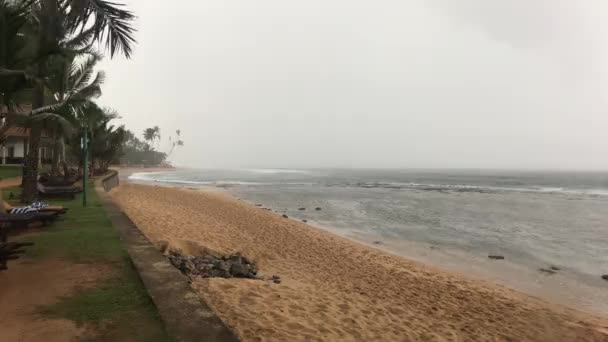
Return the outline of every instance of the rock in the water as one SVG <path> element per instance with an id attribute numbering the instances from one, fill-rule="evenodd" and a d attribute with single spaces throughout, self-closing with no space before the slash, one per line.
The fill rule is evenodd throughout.
<path id="1" fill-rule="evenodd" d="M 501 260 L 504 259 L 504 256 L 500 255 L 489 255 L 488 258 L 497 260 Z"/>
<path id="2" fill-rule="evenodd" d="M 297 209 L 299 210 L 306 210 L 306 208 L 302 207 L 300 208 Z"/>
<path id="3" fill-rule="evenodd" d="M 284 214 L 281 216 L 284 218 L 289 218 L 288 215 Z"/>
<path id="4" fill-rule="evenodd" d="M 323 209 L 321 207 L 317 207 L 316 206 L 315 210 L 319 211 Z"/>
<path id="5" fill-rule="evenodd" d="M 378 240 L 374 241 L 373 240 L 373 244 L 379 244 L 377 245 L 382 244 L 383 244 L 383 242 Z"/>
<path id="6" fill-rule="evenodd" d="M 306 223 L 308 221 L 306 219 L 302 219 L 302 222 Z"/>
<path id="7" fill-rule="evenodd" d="M 549 274 L 553 274 L 557 272 L 551 269 L 541 268 L 540 267 L 539 271 L 542 272 Z"/>
<path id="8" fill-rule="evenodd" d="M 602 275 L 602 279 L 607 280 L 608 282 L 608 274 L 604 274 L 606 275 Z"/>

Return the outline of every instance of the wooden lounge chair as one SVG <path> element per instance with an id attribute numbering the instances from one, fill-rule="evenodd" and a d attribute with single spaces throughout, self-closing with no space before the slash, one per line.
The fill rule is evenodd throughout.
<path id="1" fill-rule="evenodd" d="M 48 187 L 61 186 L 66 186 L 70 187 L 72 186 L 82 178 L 78 176 L 74 176 L 64 177 L 43 175 L 39 177 L 39 182 L 44 185 Z"/>
<path id="2" fill-rule="evenodd" d="M 73 199 L 78 192 L 79 194 L 82 190 L 80 188 L 68 186 L 52 187 L 46 186 L 40 183 L 37 183 L 37 187 L 39 196 L 43 198 L 50 197 L 67 197 Z"/>
<path id="3" fill-rule="evenodd" d="M 45 206 L 47 207 L 37 208 L 33 208 L 35 209 L 39 212 L 55 212 L 59 214 L 65 214 L 67 211 L 69 209 L 62 206 Z M 14 209 L 21 208 L 25 208 L 23 207 L 15 207 L 11 205 L 5 201 L 3 201 L 4 207 L 6 209 L 7 213 L 12 213 L 10 212 Z"/>
<path id="4" fill-rule="evenodd" d="M 32 223 L 39 222 L 45 225 L 53 221 L 58 217 L 58 213 L 48 212 L 31 212 L 27 213 L 21 214 L 16 214 L 0 213 L 0 224 L 4 227 L 13 228 L 17 228 L 26 227 Z"/>

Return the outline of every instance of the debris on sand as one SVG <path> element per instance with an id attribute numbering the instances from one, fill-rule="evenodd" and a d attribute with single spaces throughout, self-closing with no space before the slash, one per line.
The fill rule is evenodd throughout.
<path id="1" fill-rule="evenodd" d="M 170 263 L 184 274 L 192 278 L 197 277 L 207 278 L 211 277 L 234 278 L 257 278 L 257 269 L 254 263 L 238 253 L 221 257 L 209 255 L 201 256 L 183 256 L 179 254 L 173 253 L 168 256 Z"/>

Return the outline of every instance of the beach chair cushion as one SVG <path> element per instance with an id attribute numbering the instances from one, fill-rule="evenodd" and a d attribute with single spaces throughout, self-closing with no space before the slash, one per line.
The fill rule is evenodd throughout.
<path id="1" fill-rule="evenodd" d="M 10 214 L 21 214 L 33 212 L 37 212 L 40 211 L 36 208 L 28 207 L 15 207 L 10 209 Z"/>

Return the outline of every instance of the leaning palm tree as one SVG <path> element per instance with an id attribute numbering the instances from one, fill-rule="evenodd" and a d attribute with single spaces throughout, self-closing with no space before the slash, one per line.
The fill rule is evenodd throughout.
<path id="1" fill-rule="evenodd" d="M 62 101 L 50 104 L 46 100 L 46 81 L 49 76 L 49 65 L 53 56 L 61 55 L 63 51 L 61 44 L 62 40 L 69 39 L 86 41 L 89 39 L 105 46 L 110 52 L 111 57 L 120 52 L 129 59 L 132 52 L 132 47 L 135 42 L 133 25 L 134 15 L 121 4 L 105 0 L 12 0 L 11 5 L 28 13 L 31 20 L 27 21 L 34 27 L 32 37 L 31 35 L 33 63 L 26 68 L 18 69 L 12 69 L 0 65 L 0 76 L 20 76 L 27 79 L 35 80 L 32 91 L 32 104 L 33 110 L 27 114 L 32 117 L 39 116 L 36 120 L 32 120 L 30 135 L 30 148 L 26 163 L 23 186 L 23 200 L 27 202 L 34 200 L 37 192 L 36 184 L 38 173 L 38 164 L 41 133 L 43 128 L 42 122 L 46 119 L 61 117 L 55 113 L 72 98 L 67 98 Z M 7 0 L 0 0 L 7 4 Z"/>

